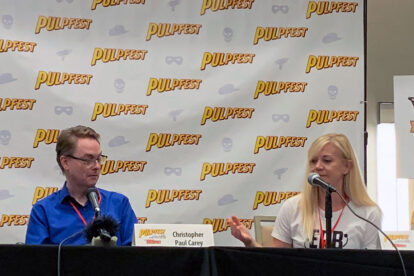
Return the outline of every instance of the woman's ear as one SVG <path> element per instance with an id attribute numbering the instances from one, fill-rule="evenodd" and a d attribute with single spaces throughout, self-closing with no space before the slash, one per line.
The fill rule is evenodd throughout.
<path id="1" fill-rule="evenodd" d="M 352 160 L 345 160 L 346 164 L 345 163 L 345 168 L 344 175 L 347 175 L 354 166 L 354 164 Z"/>

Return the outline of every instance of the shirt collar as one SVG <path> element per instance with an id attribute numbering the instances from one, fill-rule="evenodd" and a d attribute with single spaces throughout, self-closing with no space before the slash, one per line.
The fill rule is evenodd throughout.
<path id="1" fill-rule="evenodd" d="M 66 180 L 65 182 L 61 190 L 60 189 L 59 198 L 59 202 L 62 203 L 66 200 L 67 197 L 71 197 L 71 195 L 70 195 L 66 185 Z"/>
<path id="2" fill-rule="evenodd" d="M 59 198 L 59 202 L 62 203 L 68 199 L 68 198 L 72 199 L 73 198 L 70 194 L 67 188 L 66 181 L 65 182 L 61 190 L 60 189 Z M 102 194 L 102 190 L 97 188 L 98 192 L 99 201 L 101 201 Z M 89 204 L 87 201 L 86 205 Z M 75 202 L 77 201 L 75 200 L 74 200 Z"/>

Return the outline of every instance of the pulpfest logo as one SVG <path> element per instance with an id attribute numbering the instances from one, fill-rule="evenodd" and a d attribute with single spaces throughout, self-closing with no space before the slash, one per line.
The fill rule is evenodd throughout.
<path id="1" fill-rule="evenodd" d="M 34 105 L 37 101 L 34 99 L 28 99 L 10 98 L 0 98 L 0 111 L 15 110 L 32 110 Z"/>
<path id="2" fill-rule="evenodd" d="M 57 72 L 53 72 L 39 71 L 35 85 L 35 90 L 38 90 L 42 84 L 46 84 L 48 86 L 53 86 L 66 84 L 89 85 L 93 75 L 89 74 L 73 73 Z"/>
<path id="3" fill-rule="evenodd" d="M 160 149 L 163 148 L 170 147 L 178 145 L 198 145 L 199 141 L 202 137 L 202 135 L 200 134 L 186 134 L 164 133 L 150 133 L 147 144 L 146 148 L 146 152 L 151 151 L 153 146 L 155 146 Z"/>
<path id="4" fill-rule="evenodd" d="M 146 55 L 148 52 L 148 50 L 132 49 L 123 49 L 107 48 L 101 49 L 103 48 L 94 48 L 94 52 L 93 53 L 91 62 L 91 66 L 95 66 L 97 62 L 97 61 L 101 61 L 105 63 L 123 60 L 144 60 Z"/>
<path id="5" fill-rule="evenodd" d="M 267 206 L 265 207 L 272 205 L 281 204 L 282 202 L 283 201 L 288 199 L 300 193 L 301 192 L 292 191 L 286 192 L 266 191 L 257 191 L 255 196 L 253 205 L 252 210 L 256 210 L 259 206 L 260 205 Z"/>
<path id="6" fill-rule="evenodd" d="M 204 162 L 202 166 L 200 178 L 200 181 L 204 181 L 209 174 L 212 177 L 222 176 L 230 174 L 252 174 L 253 170 L 256 165 L 255 163 L 212 163 Z"/>
<path id="7" fill-rule="evenodd" d="M 310 109 L 312 110 L 309 110 L 308 118 L 306 124 L 306 128 L 310 128 L 313 123 L 315 123 L 318 125 L 322 124 L 331 123 L 335 121 L 340 121 L 344 122 L 349 121 L 356 121 L 358 117 L 359 113 L 359 111 L 355 111 L 335 110 L 316 110 Z"/>
<path id="8" fill-rule="evenodd" d="M 142 239 L 146 238 L 145 239 L 146 244 L 161 244 L 161 240 L 165 240 L 166 238 L 166 233 L 165 235 L 166 229 L 164 228 L 147 228 L 149 229 L 144 228 L 142 229 L 140 229 L 138 234 L 138 238 Z"/>
<path id="9" fill-rule="evenodd" d="M 13 40 L 8 40 L 0 39 L 0 53 L 4 53 L 10 51 L 8 50 L 13 51 L 13 52 L 17 50 L 19 52 L 29 52 L 33 53 L 34 49 L 37 45 L 38 44 L 34 42 L 20 41 L 16 40 L 12 41 Z"/>
<path id="10" fill-rule="evenodd" d="M 182 34 L 191 35 L 198 35 L 200 30 L 202 26 L 201 24 L 186 24 L 166 23 L 149 23 L 148 29 L 146 37 L 146 41 L 147 41 L 151 40 L 152 36 L 156 35 L 159 38 L 177 35 L 184 35 Z"/>
<path id="11" fill-rule="evenodd" d="M 229 225 L 227 222 L 227 220 L 223 218 L 204 218 L 203 220 L 203 224 L 211 224 L 213 228 L 213 233 L 217 233 L 227 231 L 230 226 Z M 253 219 L 239 218 L 239 220 L 247 229 L 251 229 L 254 221 Z"/>
<path id="12" fill-rule="evenodd" d="M 259 96 L 261 94 L 265 96 L 280 94 L 281 92 L 286 93 L 290 93 L 305 92 L 305 89 L 308 84 L 307 82 L 296 82 L 274 81 L 266 81 L 258 80 L 256 88 L 254 94 L 253 99 L 257 99 Z"/>
<path id="13" fill-rule="evenodd" d="M 0 227 L 11 226 L 23 226 L 27 225 L 29 219 L 29 215 L 7 214 L 2 214 L 1 216 L 0 223 Z"/>
<path id="14" fill-rule="evenodd" d="M 59 135 L 60 131 L 59 129 L 42 129 L 38 128 L 36 132 L 33 144 L 33 148 L 37 148 L 39 145 L 39 143 L 43 142 L 48 145 L 52 143 L 56 143 Z"/>
<path id="15" fill-rule="evenodd" d="M 31 168 L 32 163 L 35 159 L 32 157 L 27 157 L 9 156 L 0 156 L 0 169 L 18 169 Z"/>
<path id="16" fill-rule="evenodd" d="M 143 5 L 145 4 L 145 0 L 94 0 L 92 1 L 91 10 L 95 10 L 98 5 L 102 5 L 105 8 L 115 6 L 119 6 L 120 4 L 129 5 L 141 4 Z"/>
<path id="17" fill-rule="evenodd" d="M 95 103 L 93 111 L 91 118 L 91 121 L 95 121 L 100 114 L 103 118 L 113 117 L 116 116 L 120 116 L 121 114 L 126 115 L 145 115 L 148 107 L 148 105 L 140 104 L 126 104 L 106 103 Z"/>
<path id="18" fill-rule="evenodd" d="M 255 35 L 253 41 L 253 45 L 257 45 L 260 39 L 262 39 L 267 42 L 269 41 L 276 40 L 283 38 L 304 38 L 308 29 L 307 27 L 266 27 L 258 26 L 256 29 Z"/>
<path id="19" fill-rule="evenodd" d="M 49 31 L 61 30 L 66 29 L 82 29 L 89 30 L 90 26 L 92 22 L 92 19 L 80 18 L 72 18 L 60 17 L 48 16 L 50 17 L 43 16 L 39 16 L 38 19 L 35 30 L 35 34 L 39 34 L 42 29 Z"/>
<path id="20" fill-rule="evenodd" d="M 0 227 L 13 226 L 23 226 L 27 225 L 29 219 L 29 215 L 17 214 L 2 214 L 1 216 L 0 223 Z M 32 205 L 33 205 L 38 201 L 55 192 L 58 190 L 58 187 L 36 187 L 35 190 L 33 198 Z"/>
<path id="21" fill-rule="evenodd" d="M 209 65 L 213 67 L 223 66 L 231 64 L 243 64 L 252 63 L 255 56 L 255 54 L 251 53 L 232 53 L 216 52 L 210 53 L 212 52 L 205 52 L 203 55 L 202 62 L 200 68 L 201 71 L 205 70 L 207 65 Z"/>
<path id="22" fill-rule="evenodd" d="M 308 4 L 306 15 L 306 19 L 307 19 L 311 18 L 312 14 L 316 13 L 316 15 L 321 16 L 321 15 L 332 14 L 333 12 L 340 13 L 355 13 L 358 3 L 356 2 L 346 2 L 326 1 L 309 1 Z"/>
<path id="23" fill-rule="evenodd" d="M 158 78 L 160 79 L 154 78 L 150 78 L 149 81 L 146 95 L 149 96 L 151 95 L 153 91 L 158 91 L 156 92 L 161 93 L 173 91 L 177 89 L 180 90 L 199 90 L 202 80 L 200 79 L 182 79 Z"/>
<path id="24" fill-rule="evenodd" d="M 309 55 L 305 73 L 310 73 L 311 69 L 314 68 L 318 70 L 333 68 L 334 66 L 339 67 L 356 67 L 359 57 L 349 56 L 319 56 Z"/>
<path id="25" fill-rule="evenodd" d="M 179 190 L 158 190 L 150 189 L 149 191 L 148 189 L 147 199 L 145 204 L 145 208 L 150 208 L 151 204 L 153 203 L 157 204 L 161 204 L 179 201 L 191 201 L 195 200 L 198 201 L 202 192 L 202 190 L 183 190 L 185 189 Z"/>
<path id="26" fill-rule="evenodd" d="M 53 193 L 58 191 L 60 189 L 57 187 L 41 187 L 37 186 L 35 189 L 33 198 L 32 205 L 33 205 L 40 200 L 44 198 L 45 198 Z"/>
<path id="27" fill-rule="evenodd" d="M 146 164 L 147 164 L 147 161 L 142 161 L 122 160 L 108 160 L 102 165 L 101 170 L 101 175 L 114 174 L 114 173 L 125 172 L 143 172 Z"/>
<path id="28" fill-rule="evenodd" d="M 254 108 L 238 107 L 215 107 L 205 106 L 201 121 L 201 125 L 205 125 L 206 121 L 210 119 L 213 123 L 214 122 L 231 119 L 251 119 L 252 115 L 255 110 Z"/>
<path id="29" fill-rule="evenodd" d="M 268 150 L 279 149 L 283 147 L 287 148 L 288 147 L 292 148 L 303 147 L 308 138 L 307 137 L 285 136 L 257 136 L 254 149 L 254 154 L 258 154 L 260 149 Z"/>
<path id="30" fill-rule="evenodd" d="M 237 9 L 251 9 L 253 4 L 255 0 L 203 0 L 201 7 L 200 15 L 204 15 L 206 11 L 206 10 L 210 10 L 213 12 L 222 11 L 220 10 Z"/>

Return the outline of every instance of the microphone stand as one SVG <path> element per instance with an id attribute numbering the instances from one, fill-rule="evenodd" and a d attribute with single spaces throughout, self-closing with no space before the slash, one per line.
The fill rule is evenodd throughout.
<path id="1" fill-rule="evenodd" d="M 328 189 L 326 189 L 325 200 L 325 209 L 326 229 L 326 248 L 332 248 L 332 240 L 331 235 L 332 237 L 331 228 L 332 208 L 332 204 L 331 191 Z M 322 236 L 323 238 L 323 234 L 322 232 Z"/>

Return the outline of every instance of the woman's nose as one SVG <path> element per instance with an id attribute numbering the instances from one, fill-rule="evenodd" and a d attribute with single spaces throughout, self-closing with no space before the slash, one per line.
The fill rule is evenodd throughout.
<path id="1" fill-rule="evenodd" d="M 319 159 L 315 164 L 315 169 L 318 170 L 322 169 L 322 163 Z"/>

